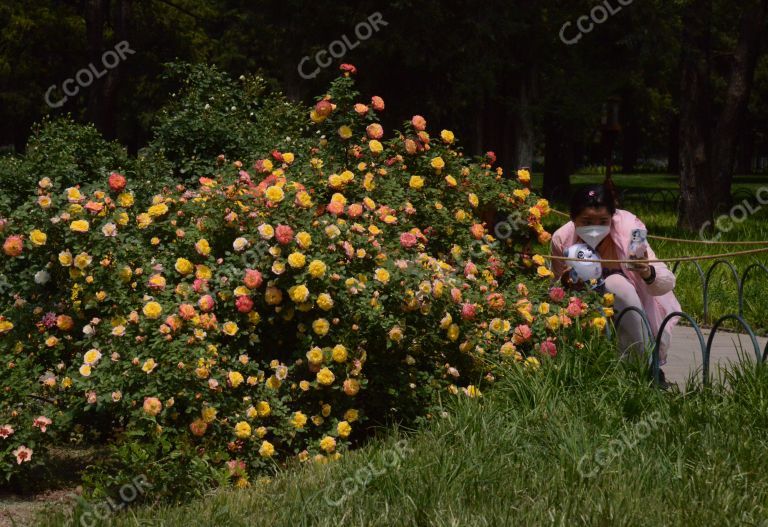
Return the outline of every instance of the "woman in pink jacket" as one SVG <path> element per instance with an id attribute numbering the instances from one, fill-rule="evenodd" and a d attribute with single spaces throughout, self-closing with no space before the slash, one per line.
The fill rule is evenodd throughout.
<path id="1" fill-rule="evenodd" d="M 645 225 L 633 214 L 628 211 L 616 209 L 614 196 L 608 186 L 596 185 L 578 190 L 572 198 L 570 209 L 571 220 L 554 233 L 551 244 L 552 255 L 563 256 L 571 245 L 585 243 L 597 252 L 598 258 L 610 260 L 628 260 L 628 250 L 633 230 L 645 229 Z M 676 280 L 675 276 L 664 263 L 630 265 L 602 263 L 602 277 L 604 281 L 604 292 L 613 294 L 615 298 L 614 309 L 617 314 L 627 307 L 634 306 L 646 314 L 655 337 L 665 316 L 681 309 L 673 292 Z M 630 311 L 624 316 L 618 329 L 619 347 L 624 357 L 632 351 L 641 353 L 649 339 L 640 315 Z M 574 286 L 570 278 L 570 262 L 553 260 L 552 266 L 556 277 L 567 285 Z M 672 320 L 665 328 L 660 347 L 660 365 L 665 364 L 671 331 L 676 320 Z M 646 256 L 650 260 L 656 259 L 655 252 L 648 246 Z"/>

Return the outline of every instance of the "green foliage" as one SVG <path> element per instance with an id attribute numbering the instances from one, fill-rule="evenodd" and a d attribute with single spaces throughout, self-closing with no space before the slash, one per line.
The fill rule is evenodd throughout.
<path id="1" fill-rule="evenodd" d="M 529 191 L 527 171 L 506 179 L 491 159 L 467 160 L 447 129 L 430 138 L 423 118 L 414 118 L 386 140 L 378 119 L 384 103 L 364 104 L 346 73 L 304 117 L 303 134 L 286 139 L 284 126 L 270 126 L 286 109 L 282 99 L 267 99 L 242 128 L 261 126 L 263 157 L 247 162 L 224 156 L 188 165 L 202 171 L 191 184 L 166 185 L 152 174 L 171 170 L 163 154 L 192 147 L 176 135 L 128 166 L 127 178 L 100 164 L 106 153 L 73 156 L 72 170 L 57 169 L 58 178 L 74 173 L 102 176 L 82 186 L 66 186 L 47 176 L 4 223 L 0 272 L 8 278 L 14 301 L 0 304 L 0 363 L 16 372 L 0 380 L 0 422 L 17 430 L 3 445 L 20 446 L 34 431 L 35 409 L 19 405 L 24 394 L 46 401 L 59 411 L 34 451 L 33 460 L 45 459 L 45 448 L 66 441 L 107 444 L 109 449 L 88 477 L 94 499 L 106 495 L 138 474 L 149 479 L 156 499 L 184 496 L 219 482 L 223 474 L 238 487 L 290 460 L 326 462 L 340 458 L 356 441 L 366 440 L 367 427 L 397 421 L 410 426 L 433 414 L 441 398 L 455 393 L 475 398 L 493 374 L 494 361 L 519 362 L 532 371 L 557 349 L 600 332 L 605 323 L 597 297 L 588 304 L 561 294 L 550 297 L 551 274 L 541 257 L 529 254 L 533 242 L 549 240 L 541 224 L 549 205 Z M 520 217 L 505 245 L 494 238 L 480 216 L 500 203 Z M 200 105 L 211 78 L 193 69 L 188 106 Z M 17 482 L 30 475 L 25 460 L 2 469 Z M 44 145 L 58 146 L 53 140 L 37 145 L 27 158 L 45 159 Z M 80 146 L 101 143 L 77 140 L 73 151 L 100 152 Z M 225 143 L 230 136 L 220 127 L 210 132 Z M 144 197 L 133 191 L 148 185 L 156 194 Z"/>
<path id="2" fill-rule="evenodd" d="M 289 102 L 282 94 L 269 90 L 265 80 L 255 76 L 242 77 L 236 82 L 215 67 L 206 65 L 167 64 L 167 79 L 181 82 L 180 90 L 172 95 L 170 103 L 161 110 L 153 139 L 148 148 L 150 152 L 161 153 L 172 164 L 174 172 L 187 180 L 196 177 L 213 175 L 218 167 L 216 159 L 219 154 L 231 159 L 252 160 L 268 154 L 271 149 L 297 148 L 292 139 L 302 135 L 304 114 L 298 105 Z"/>

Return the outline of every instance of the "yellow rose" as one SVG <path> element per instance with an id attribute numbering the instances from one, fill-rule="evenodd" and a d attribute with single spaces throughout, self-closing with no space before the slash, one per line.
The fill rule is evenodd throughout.
<path id="1" fill-rule="evenodd" d="M 278 186 L 273 185 L 267 188 L 265 194 L 268 200 L 272 203 L 278 203 L 284 200 L 285 195 L 283 190 Z"/>
<path id="2" fill-rule="evenodd" d="M 143 312 L 146 317 L 150 319 L 157 319 L 162 313 L 162 306 L 158 303 L 154 301 L 149 301 L 143 308 Z"/>
<path id="3" fill-rule="evenodd" d="M 30 239 L 34 245 L 39 246 L 44 246 L 47 240 L 47 235 L 43 232 L 37 229 L 30 232 Z"/>
<path id="4" fill-rule="evenodd" d="M 317 303 L 318 307 L 325 311 L 329 310 L 334 306 L 334 302 L 330 294 L 326 293 L 323 293 L 318 296 Z"/>
<path id="5" fill-rule="evenodd" d="M 353 134 L 352 130 L 349 126 L 345 125 L 342 125 L 338 130 L 339 136 L 343 139 L 349 139 L 352 135 Z"/>
<path id="6" fill-rule="evenodd" d="M 251 436 L 251 428 L 249 424 L 244 421 L 239 421 L 235 426 L 235 435 L 241 439 L 245 439 Z"/>
<path id="7" fill-rule="evenodd" d="M 300 231 L 300 232 L 296 234 L 296 242 L 302 249 L 306 249 L 310 247 L 312 243 L 312 238 L 310 234 L 304 231 Z"/>
<path id="8" fill-rule="evenodd" d="M 75 232 L 82 232 L 80 233 L 88 232 L 90 226 L 89 225 L 88 221 L 84 220 L 75 220 L 70 225 L 70 229 Z"/>
<path id="9" fill-rule="evenodd" d="M 335 449 L 336 445 L 336 441 L 333 437 L 329 436 L 324 436 L 320 441 L 320 448 L 328 453 L 332 453 Z"/>
<path id="10" fill-rule="evenodd" d="M 390 274 L 386 269 L 382 268 L 377 268 L 375 272 L 375 279 L 380 282 L 385 284 L 389 282 L 390 278 Z"/>
<path id="11" fill-rule="evenodd" d="M 430 162 L 430 166 L 438 171 L 442 170 L 445 166 L 445 163 L 442 157 L 437 157 L 433 158 Z"/>
<path id="12" fill-rule="evenodd" d="M 441 139 L 447 144 L 451 144 L 454 142 L 455 138 L 454 134 L 452 131 L 446 130 L 442 130 L 440 134 Z"/>
<path id="13" fill-rule="evenodd" d="M 306 256 L 302 253 L 298 252 L 294 252 L 289 255 L 287 259 L 290 266 L 296 269 L 303 267 L 306 263 Z"/>
<path id="14" fill-rule="evenodd" d="M 175 267 L 176 271 L 185 276 L 190 274 L 194 271 L 194 267 L 192 263 L 188 260 L 184 258 L 178 258 L 175 263 Z"/>
<path id="15" fill-rule="evenodd" d="M 131 207 L 134 203 L 134 196 L 130 193 L 120 193 L 117 198 L 118 204 L 123 207 Z"/>
<path id="16" fill-rule="evenodd" d="M 204 407 L 201 413 L 202 419 L 205 423 L 211 424 L 215 420 L 217 413 L 216 408 L 212 407 Z"/>
<path id="17" fill-rule="evenodd" d="M 168 206 L 164 203 L 160 203 L 155 205 L 150 206 L 147 212 L 153 218 L 160 217 L 168 212 Z"/>
<path id="18" fill-rule="evenodd" d="M 417 176 L 415 175 L 410 177 L 409 184 L 410 188 L 417 190 L 423 188 L 424 184 L 424 180 L 421 176 Z"/>
<path id="19" fill-rule="evenodd" d="M 268 458 L 273 456 L 275 452 L 274 446 L 268 441 L 263 441 L 263 442 L 259 449 L 259 454 L 263 457 Z"/>
<path id="20" fill-rule="evenodd" d="M 236 371 L 230 371 L 227 376 L 230 384 L 233 388 L 237 388 L 238 386 L 244 382 L 244 378 L 242 374 Z"/>
<path id="21" fill-rule="evenodd" d="M 471 205 L 476 208 L 479 204 L 479 199 L 477 195 L 473 193 L 469 193 L 468 196 L 468 200 Z"/>
<path id="22" fill-rule="evenodd" d="M 303 208 L 310 208 L 312 205 L 311 195 L 305 191 L 301 191 L 297 193 L 296 197 L 298 205 Z"/>
<path id="23" fill-rule="evenodd" d="M 334 361 L 338 363 L 343 363 L 347 361 L 348 355 L 347 350 L 344 345 L 338 344 L 332 348 L 332 357 Z"/>
<path id="24" fill-rule="evenodd" d="M 403 332 L 402 330 L 399 326 L 395 326 L 389 331 L 388 335 L 390 339 L 391 340 L 395 342 L 399 342 L 402 340 L 403 336 Z"/>
<path id="25" fill-rule="evenodd" d="M 308 269 L 310 274 L 313 278 L 320 278 L 324 276 L 326 272 L 327 268 L 326 264 L 320 260 L 313 260 L 309 265 Z"/>
<path id="26" fill-rule="evenodd" d="M 328 332 L 330 328 L 329 322 L 325 319 L 321 318 L 314 321 L 312 324 L 313 331 L 319 336 L 325 336 Z"/>
<path id="27" fill-rule="evenodd" d="M 544 266 L 539 266 L 537 269 L 537 273 L 539 277 L 545 278 L 549 278 L 554 277 L 554 275 L 552 271 L 546 267 Z"/>
<path id="28" fill-rule="evenodd" d="M 517 176 L 519 181 L 524 184 L 528 184 L 531 180 L 531 176 L 529 171 L 525 169 L 522 169 L 517 171 Z"/>
<path id="29" fill-rule="evenodd" d="M 554 331 L 558 329 L 560 325 L 560 317 L 556 315 L 555 315 L 548 317 L 546 320 L 547 326 L 550 330 Z"/>
<path id="30" fill-rule="evenodd" d="M 374 140 L 369 141 L 369 147 L 370 151 L 374 154 L 378 154 L 382 152 L 383 150 L 383 145 L 379 141 L 374 139 Z"/>
<path id="31" fill-rule="evenodd" d="M 225 323 L 224 323 L 222 327 L 222 331 L 227 335 L 230 336 L 234 336 L 238 331 L 238 326 L 235 322 L 229 321 Z"/>
<path id="32" fill-rule="evenodd" d="M 70 251 L 66 250 L 59 253 L 58 258 L 60 265 L 67 267 L 71 266 L 73 262 L 73 257 Z"/>
<path id="33" fill-rule="evenodd" d="M 79 253 L 74 259 L 74 266 L 82 271 L 92 263 L 92 257 L 86 253 Z"/>
<path id="34" fill-rule="evenodd" d="M 302 429 L 306 425 L 307 421 L 307 416 L 301 412 L 295 412 L 292 417 L 291 424 L 297 429 Z"/>
<path id="35" fill-rule="evenodd" d="M 340 421 L 337 426 L 337 432 L 340 438 L 347 438 L 351 434 L 352 428 L 347 421 Z"/>
<path id="36" fill-rule="evenodd" d="M 137 224 L 140 229 L 147 228 L 152 222 L 152 218 L 149 214 L 145 213 L 141 213 L 136 216 Z"/>
<path id="37" fill-rule="evenodd" d="M 211 249 L 209 243 L 206 239 L 201 239 L 195 243 L 195 249 L 200 255 L 205 256 L 209 256 Z"/>
<path id="38" fill-rule="evenodd" d="M 309 350 L 306 354 L 307 359 L 310 364 L 315 365 L 320 365 L 323 361 L 323 352 L 319 347 L 315 346 Z"/>
<path id="39" fill-rule="evenodd" d="M 292 301 L 296 303 L 301 303 L 307 301 L 309 297 L 309 292 L 308 288 L 304 285 L 300 284 L 289 288 L 289 295 Z"/>
<path id="40" fill-rule="evenodd" d="M 288 152 L 282 154 L 283 161 L 287 164 L 289 164 L 293 163 L 295 157 L 293 153 Z"/>

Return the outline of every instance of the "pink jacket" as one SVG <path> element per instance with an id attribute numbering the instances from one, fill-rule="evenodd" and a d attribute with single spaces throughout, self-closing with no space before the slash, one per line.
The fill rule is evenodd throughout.
<path id="1" fill-rule="evenodd" d="M 637 292 L 653 332 L 656 336 L 662 321 L 670 313 L 681 310 L 681 307 L 673 292 L 676 281 L 675 276 L 664 263 L 655 263 L 656 279 L 651 285 L 646 284 L 637 273 L 625 272 L 626 276 L 633 285 Z M 630 242 L 632 229 L 646 229 L 642 221 L 633 214 L 624 210 L 617 210 L 612 219 L 610 236 L 616 248 L 617 259 L 627 259 L 627 249 Z M 551 253 L 555 256 L 563 256 L 568 247 L 581 241 L 575 231 L 575 224 L 571 221 L 564 225 L 553 234 L 551 242 Z M 666 325 L 660 351 L 660 363 L 665 364 L 672 329 L 679 319 L 673 319 Z M 568 262 L 552 260 L 552 266 L 555 276 L 559 279 L 566 270 Z M 648 251 L 648 259 L 657 259 L 655 254 L 649 246 Z"/>

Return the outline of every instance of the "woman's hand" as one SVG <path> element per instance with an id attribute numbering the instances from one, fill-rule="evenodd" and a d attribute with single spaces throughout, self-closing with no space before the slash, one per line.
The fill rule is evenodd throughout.
<path id="1" fill-rule="evenodd" d="M 627 270 L 634 272 L 640 275 L 643 280 L 649 280 L 653 273 L 653 271 L 650 264 L 644 263 L 638 263 L 634 264 L 627 264 Z M 647 259 L 647 250 L 640 259 Z"/>

